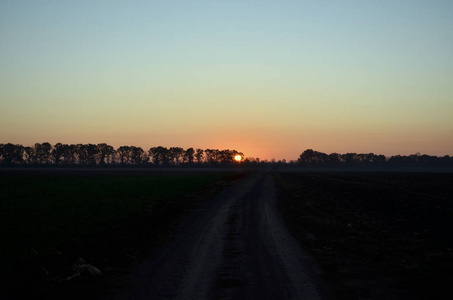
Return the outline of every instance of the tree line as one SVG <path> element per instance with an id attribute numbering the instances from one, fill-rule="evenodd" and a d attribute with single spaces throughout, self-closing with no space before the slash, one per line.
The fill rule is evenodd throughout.
<path id="1" fill-rule="evenodd" d="M 140 147 L 132 146 L 122 146 L 116 149 L 112 146 L 105 143 L 95 144 L 68 144 L 56 143 L 54 146 L 47 142 L 42 143 L 37 143 L 32 146 L 26 146 L 10 143 L 4 144 L 0 144 L 0 164 L 5 165 L 151 165 L 173 166 L 197 164 L 231 164 L 235 162 L 235 156 L 239 155 L 243 157 L 243 153 L 235 150 L 201 149 L 174 147 L 169 148 L 160 146 L 151 148 L 146 151 Z"/>
<path id="2" fill-rule="evenodd" d="M 235 150 L 202 149 L 174 147 L 169 148 L 160 146 L 151 148 L 146 151 L 140 147 L 130 146 L 122 146 L 116 149 L 112 146 L 105 143 L 95 144 L 67 144 L 57 143 L 53 145 L 45 141 L 44 143 L 37 143 L 32 146 L 25 146 L 9 143 L 0 145 L 0 165 L 115 165 L 136 165 L 141 166 L 148 165 L 161 166 L 208 165 L 231 164 L 235 163 L 235 156 L 240 155 L 242 159 L 242 164 L 254 167 L 265 165 L 323 167 L 393 167 L 428 166 L 453 167 L 453 157 L 446 155 L 441 157 L 437 156 L 414 154 L 406 156 L 402 155 L 396 155 L 389 157 L 372 153 L 348 153 L 344 154 L 334 153 L 328 154 L 310 149 L 304 150 L 296 161 L 276 160 L 268 161 L 250 157 L 245 159 L 243 153 Z"/>
<path id="3" fill-rule="evenodd" d="M 306 149 L 298 158 L 298 164 L 308 166 L 326 166 L 330 167 L 353 166 L 361 166 L 365 167 L 372 166 L 385 167 L 383 166 L 398 167 L 421 166 L 433 167 L 434 166 L 453 166 L 453 157 L 446 155 L 441 157 L 437 156 L 432 156 L 424 154 L 422 155 L 418 153 L 406 156 L 402 155 L 396 155 L 389 157 L 372 153 L 363 154 L 353 153 L 342 154 L 334 153 L 328 154 L 310 149 Z"/>

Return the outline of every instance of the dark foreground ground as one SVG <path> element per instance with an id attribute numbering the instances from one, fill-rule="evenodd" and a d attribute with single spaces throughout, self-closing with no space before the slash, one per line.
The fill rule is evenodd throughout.
<path id="1" fill-rule="evenodd" d="M 76 255 L 81 253 L 88 264 L 79 264 L 80 274 L 72 278 L 73 269 L 61 280 L 41 280 L 52 276 L 42 274 L 41 279 L 19 288 L 19 292 L 9 298 L 0 292 L 0 299 L 282 299 L 451 299 L 453 295 L 451 287 L 453 264 L 453 173 L 330 173 L 326 172 L 308 173 L 260 172 L 238 173 L 231 172 L 227 177 L 221 177 L 215 182 L 166 200 L 144 214 L 117 224 L 103 233 L 92 235 L 67 262 L 73 263 Z M 124 176 L 124 172 L 101 174 L 80 171 L 76 176 Z M 129 182 L 151 174 L 126 173 Z M 86 266 L 94 266 L 102 270 L 103 276 L 94 276 Z M 75 175 L 69 171 L 50 175 L 57 178 Z M 75 244 L 69 244 L 68 255 Z"/>
<path id="2" fill-rule="evenodd" d="M 218 192 L 243 176 L 240 172 L 203 170 L 194 172 L 187 171 L 111 170 L 49 170 L 45 169 L 25 170 L 0 170 L 0 299 L 111 299 L 136 264 L 150 256 L 150 251 L 166 241 L 184 217 Z M 98 275 L 96 269 L 102 271 L 102 276 Z"/>
<path id="3" fill-rule="evenodd" d="M 311 254 L 322 268 L 330 287 L 339 299 L 453 299 L 453 173 L 325 173 L 282 173 L 275 175 L 283 192 L 280 199 L 280 207 L 289 227 L 302 246 Z"/>
<path id="4" fill-rule="evenodd" d="M 297 243 L 289 234 L 276 209 L 276 197 L 274 181 L 269 173 L 253 172 L 235 184 L 223 190 L 184 222 L 168 244 L 156 251 L 147 262 L 139 266 L 137 272 L 130 282 L 130 286 L 120 293 L 118 299 L 277 299 L 331 299 L 319 277 L 320 273 L 312 259 L 303 253 Z"/>

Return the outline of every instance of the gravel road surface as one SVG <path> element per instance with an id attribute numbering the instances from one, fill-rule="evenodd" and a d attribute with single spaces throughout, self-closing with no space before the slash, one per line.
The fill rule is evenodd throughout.
<path id="1" fill-rule="evenodd" d="M 153 254 L 150 260 L 140 265 L 135 276 L 133 288 L 119 299 L 277 299 L 329 299 L 319 279 L 320 273 L 310 257 L 305 254 L 287 231 L 275 207 L 276 193 L 273 177 L 263 171 L 250 174 L 234 185 L 226 188 L 200 209 L 192 212 L 169 243 L 165 245 Z"/>

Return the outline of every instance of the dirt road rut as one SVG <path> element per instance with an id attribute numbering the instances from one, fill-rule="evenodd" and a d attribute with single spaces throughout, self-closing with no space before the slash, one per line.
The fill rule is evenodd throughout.
<path id="1" fill-rule="evenodd" d="M 129 292 L 121 299 L 323 299 L 327 298 L 317 278 L 319 274 L 311 259 L 304 254 L 285 228 L 275 207 L 275 186 L 271 175 L 264 173 L 252 173 L 233 186 L 227 188 L 220 193 L 202 209 L 193 212 L 181 227 L 170 243 L 163 247 L 147 262 L 140 267 L 137 277 L 137 285 Z"/>

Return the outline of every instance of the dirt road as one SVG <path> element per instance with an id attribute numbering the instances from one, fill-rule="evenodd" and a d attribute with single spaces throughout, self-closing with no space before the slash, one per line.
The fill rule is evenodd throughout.
<path id="1" fill-rule="evenodd" d="M 171 242 L 157 251 L 149 261 L 141 265 L 136 276 L 136 283 L 133 289 L 120 297 L 122 299 L 327 299 L 326 295 L 317 278 L 319 274 L 312 260 L 304 254 L 285 228 L 274 206 L 276 192 L 272 177 L 265 173 L 252 173 L 233 186 L 227 188 L 201 209 L 193 212 L 177 232 Z"/>

